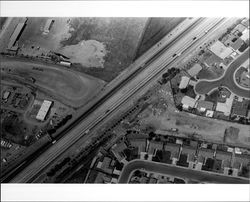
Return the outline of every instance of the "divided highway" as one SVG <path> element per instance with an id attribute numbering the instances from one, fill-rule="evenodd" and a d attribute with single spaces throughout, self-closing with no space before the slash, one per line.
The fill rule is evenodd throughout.
<path id="1" fill-rule="evenodd" d="M 159 54 L 156 54 L 148 58 L 149 63 L 145 64 L 142 70 L 133 77 L 120 85 L 118 89 L 113 93 L 99 106 L 82 121 L 78 122 L 74 127 L 70 128 L 67 135 L 63 136 L 57 143 L 46 151 L 9 182 L 15 183 L 18 182 L 31 182 L 53 161 L 79 140 L 86 140 L 90 139 L 92 135 L 91 130 L 102 123 L 108 118 L 119 110 L 119 108 L 131 98 L 132 98 L 151 83 L 155 78 L 160 76 L 166 69 L 171 67 L 175 62 L 180 61 L 184 58 L 184 54 L 203 43 L 211 37 L 211 34 L 215 34 L 220 27 L 226 28 L 226 26 L 234 21 L 233 19 L 211 18 L 200 20 L 192 29 L 182 33 L 180 37 L 170 46 Z"/>

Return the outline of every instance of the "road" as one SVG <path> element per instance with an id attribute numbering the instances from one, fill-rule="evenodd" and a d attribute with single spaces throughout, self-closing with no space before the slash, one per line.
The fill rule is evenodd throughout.
<path id="1" fill-rule="evenodd" d="M 208 18 L 200 23 L 187 33 L 184 33 L 181 38 L 176 41 L 168 50 L 163 52 L 159 55 L 154 56 L 148 59 L 149 62 L 143 71 L 121 88 L 84 120 L 75 127 L 71 129 L 69 133 L 58 141 L 55 145 L 46 151 L 44 155 L 40 156 L 13 179 L 9 182 L 30 182 L 50 164 L 50 162 L 55 160 L 71 146 L 80 140 L 84 143 L 88 141 L 93 135 L 92 131 L 90 132 L 85 132 L 93 129 L 98 125 L 109 119 L 111 114 L 119 112 L 119 108 L 131 98 L 137 97 L 139 93 L 153 81 L 158 75 L 158 77 L 168 68 L 173 66 L 174 62 L 183 60 L 183 58 L 188 51 L 195 47 L 199 47 L 200 43 L 203 43 L 211 38 L 212 34 L 215 35 L 222 27 L 225 31 L 227 26 L 235 22 L 235 19 L 214 19 Z M 196 40 L 192 39 L 196 36 Z"/>
<path id="2" fill-rule="evenodd" d="M 151 58 L 162 52 L 170 46 L 181 37 L 182 33 L 186 32 L 191 29 L 200 22 L 205 19 L 195 18 L 189 18 L 181 23 L 158 43 L 145 53 L 132 64 L 127 68 L 118 76 L 106 86 L 106 88 L 94 99 L 90 102 L 86 104 L 84 108 L 78 111 L 78 114 L 81 114 L 73 123 L 66 127 L 60 129 L 61 131 L 55 138 L 57 141 L 70 131 L 73 128 L 79 124 L 90 114 L 97 108 L 100 106 L 109 98 L 120 89 L 123 85 L 131 80 L 138 74 L 142 71 L 145 63 L 148 62 L 148 58 Z M 8 182 L 9 180 L 33 161 L 42 153 L 46 151 L 53 144 L 49 143 L 40 150 L 28 156 L 25 160 L 26 162 L 22 164 L 24 165 L 19 167 L 19 170 L 15 170 L 15 172 L 10 171 L 1 176 L 1 182 Z M 51 64 L 47 63 L 46 66 L 51 68 L 58 67 L 58 65 Z M 31 61 L 35 64 L 43 64 L 42 62 L 38 61 Z M 27 61 L 27 60 L 20 58 L 21 62 Z M 66 67 L 60 67 L 64 69 Z"/>
<path id="3" fill-rule="evenodd" d="M 244 97 L 249 99 L 250 98 L 250 94 L 249 90 L 248 90 L 241 88 L 235 83 L 234 78 L 234 73 L 237 69 L 241 65 L 249 58 L 249 47 L 247 50 L 234 61 L 229 65 L 223 76 L 218 79 L 214 80 L 200 80 L 195 86 L 195 91 L 199 94 L 206 94 L 210 92 L 212 90 L 220 86 L 224 86 L 228 88 L 231 92 L 239 96 Z"/>
<path id="4" fill-rule="evenodd" d="M 231 177 L 213 173 L 202 171 L 193 170 L 166 164 L 153 162 L 152 161 L 138 160 L 133 160 L 128 163 L 123 169 L 119 178 L 118 183 L 128 183 L 130 177 L 133 171 L 140 169 L 143 169 L 147 171 L 159 173 L 167 175 L 170 175 L 184 179 L 189 179 L 195 181 L 207 183 L 228 184 L 249 184 L 249 180 L 247 179 Z"/>

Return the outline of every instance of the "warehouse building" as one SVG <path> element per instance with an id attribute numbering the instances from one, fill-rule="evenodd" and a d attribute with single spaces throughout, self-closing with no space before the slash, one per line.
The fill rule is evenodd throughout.
<path id="1" fill-rule="evenodd" d="M 40 121 L 44 121 L 46 116 L 48 113 L 52 104 L 52 101 L 44 100 L 44 101 L 40 108 L 36 117 L 36 119 Z"/>
<path id="2" fill-rule="evenodd" d="M 22 23 L 20 23 L 18 24 L 15 29 L 9 41 L 7 49 L 13 51 L 17 51 L 18 47 L 16 44 L 16 43 L 22 32 L 26 24 L 25 25 L 26 21 Z"/>
<path id="3" fill-rule="evenodd" d="M 49 33 L 52 26 L 54 22 L 54 20 L 53 19 L 49 19 L 45 22 L 47 23 L 45 24 L 43 33 L 46 34 L 48 34 Z"/>

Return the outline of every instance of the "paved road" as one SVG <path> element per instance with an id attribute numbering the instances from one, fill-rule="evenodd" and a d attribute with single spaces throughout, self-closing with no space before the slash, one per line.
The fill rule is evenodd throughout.
<path id="1" fill-rule="evenodd" d="M 241 88 L 235 84 L 234 79 L 234 73 L 240 65 L 246 61 L 249 57 L 249 47 L 247 50 L 232 63 L 229 66 L 224 75 L 220 78 L 216 80 L 212 80 L 210 81 L 206 80 L 202 80 L 197 83 L 195 87 L 195 91 L 200 94 L 205 94 L 210 92 L 211 90 L 220 86 L 224 86 L 228 88 L 230 91 L 239 96 L 247 98 L 250 98 L 250 94 L 249 90 L 246 90 Z"/>
<path id="2" fill-rule="evenodd" d="M 129 179 L 130 176 L 132 172 L 138 169 L 145 169 L 145 170 L 168 175 L 171 175 L 182 178 L 187 178 L 191 180 L 196 181 L 208 183 L 225 184 L 249 184 L 249 180 L 245 180 L 241 178 L 237 178 L 226 176 L 216 174 L 207 172 L 193 170 L 185 168 L 169 165 L 150 161 L 138 160 L 134 160 L 130 162 L 123 168 L 123 169 L 118 182 L 121 183 L 128 183 Z"/>

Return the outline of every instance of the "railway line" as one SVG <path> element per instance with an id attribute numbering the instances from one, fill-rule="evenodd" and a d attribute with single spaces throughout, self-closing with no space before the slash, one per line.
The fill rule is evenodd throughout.
<path id="1" fill-rule="evenodd" d="M 153 80 L 152 79 L 164 72 L 166 67 L 172 64 L 183 54 L 192 47 L 196 45 L 201 43 L 202 39 L 211 31 L 215 32 L 217 27 L 224 25 L 228 20 L 224 19 L 207 19 L 197 26 L 196 29 L 190 30 L 189 37 L 185 36 L 175 43 L 181 44 L 168 52 L 168 56 L 164 55 L 165 51 L 164 50 L 162 54 L 155 56 L 155 60 L 149 59 L 153 62 L 147 65 L 150 66 L 142 70 L 142 73 L 147 75 L 142 79 L 141 79 L 139 74 L 135 79 L 135 80 L 139 79 L 136 84 L 131 87 L 131 83 L 124 87 L 117 93 L 110 97 L 107 101 L 103 103 L 101 107 L 96 109 L 96 110 L 92 117 L 85 121 L 81 127 L 74 128 L 69 134 L 55 144 L 51 149 L 53 151 L 47 151 L 46 153 L 47 155 L 44 160 L 41 156 L 34 162 L 20 173 L 12 180 L 9 182 L 31 182 L 34 177 L 42 171 L 50 162 L 54 160 L 61 154 L 65 151 L 72 145 L 76 142 L 83 137 L 89 138 L 90 132 L 88 132 L 101 122 L 107 117 L 114 113 L 116 109 L 117 109 L 133 95 L 144 87 Z M 194 41 L 194 36 L 196 37 Z"/>

